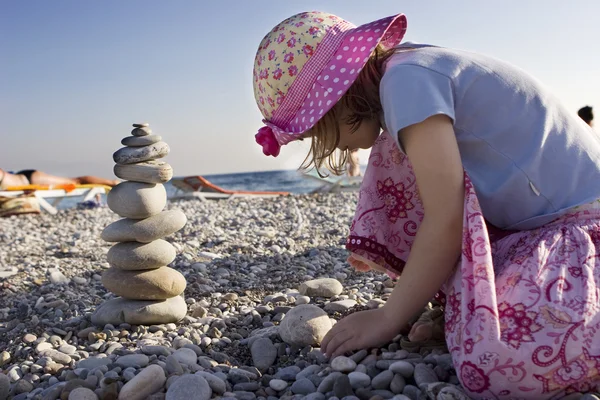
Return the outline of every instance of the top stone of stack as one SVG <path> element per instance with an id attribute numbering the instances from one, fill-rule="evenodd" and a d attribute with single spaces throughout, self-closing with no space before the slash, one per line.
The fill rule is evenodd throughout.
<path id="1" fill-rule="evenodd" d="M 133 126 L 132 135 L 123 139 L 121 142 L 125 147 L 118 150 L 113 154 L 113 158 L 116 164 L 114 168 L 114 172 L 117 177 L 129 181 L 139 182 L 153 184 L 159 184 L 168 182 L 172 178 L 173 172 L 171 167 L 168 163 L 157 160 L 168 155 L 170 150 L 168 144 L 162 141 L 162 137 L 158 135 L 153 135 L 148 123 L 135 123 Z"/>

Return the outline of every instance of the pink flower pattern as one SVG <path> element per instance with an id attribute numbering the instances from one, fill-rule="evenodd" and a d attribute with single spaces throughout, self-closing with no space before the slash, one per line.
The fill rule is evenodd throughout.
<path id="1" fill-rule="evenodd" d="M 485 222 L 472 184 L 465 173 L 465 204 L 463 220 L 463 255 L 454 273 L 441 288 L 446 297 L 445 314 L 446 340 L 460 381 L 471 399 L 556 399 L 575 392 L 600 391 L 600 202 L 594 202 L 575 209 L 555 221 L 534 230 L 515 232 L 500 231 Z M 423 216 L 423 211 L 412 170 L 407 158 L 399 151 L 389 133 L 383 132 L 372 149 L 346 247 L 351 251 L 383 266 L 392 273 L 401 273 Z M 409 209 L 397 200 L 398 192 L 415 206 Z M 393 196 L 388 195 L 392 186 L 398 189 Z M 488 227 L 492 229 L 493 235 L 488 234 Z"/>

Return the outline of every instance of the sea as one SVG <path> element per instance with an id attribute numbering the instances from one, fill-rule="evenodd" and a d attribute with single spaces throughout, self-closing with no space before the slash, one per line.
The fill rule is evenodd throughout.
<path id="1" fill-rule="evenodd" d="M 305 176 L 297 170 L 280 170 L 278 171 L 248 172 L 244 173 L 206 175 L 201 175 L 214 184 L 224 189 L 233 190 L 264 191 L 283 191 L 298 194 L 309 193 L 325 184 L 316 179 Z M 67 209 L 75 207 L 83 207 L 78 203 L 83 199 L 73 198 L 65 198 L 58 205 L 57 209 Z M 176 194 L 177 190 L 169 181 L 164 185 L 169 198 Z M 106 197 L 102 196 L 101 203 L 106 205 Z"/>

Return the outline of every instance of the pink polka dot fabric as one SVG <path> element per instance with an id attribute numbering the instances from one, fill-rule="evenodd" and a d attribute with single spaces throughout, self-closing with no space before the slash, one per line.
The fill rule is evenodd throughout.
<path id="1" fill-rule="evenodd" d="M 256 55 L 254 71 L 254 90 L 257 103 L 264 117 L 263 123 L 270 129 L 279 146 L 297 139 L 305 132 L 311 128 L 335 105 L 354 82 L 378 43 L 385 48 L 392 48 L 400 43 L 406 31 L 407 24 L 406 17 L 401 14 L 381 19 L 358 27 L 334 15 L 320 12 L 309 12 L 295 15 L 287 19 L 278 25 L 263 39 Z"/>

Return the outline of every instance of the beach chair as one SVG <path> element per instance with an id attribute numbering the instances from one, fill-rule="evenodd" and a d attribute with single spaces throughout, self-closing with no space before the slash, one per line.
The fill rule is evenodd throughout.
<path id="1" fill-rule="evenodd" d="M 9 197 L 17 197 L 29 194 L 34 195 L 39 204 L 40 208 L 53 215 L 59 211 L 56 208 L 64 198 L 82 197 L 82 202 L 92 201 L 98 194 L 107 194 L 112 187 L 108 186 L 95 184 L 83 184 L 79 185 L 71 184 L 63 184 L 61 185 L 34 185 L 14 186 L 6 188 L 0 191 L 0 196 Z"/>
<path id="2" fill-rule="evenodd" d="M 309 171 L 302 174 L 306 178 L 315 180 L 321 183 L 321 185 L 310 192 L 313 193 L 327 193 L 350 192 L 359 190 L 362 182 L 363 176 L 356 176 L 352 177 L 344 175 L 345 176 L 334 176 L 330 175 L 326 177 L 320 177 L 315 169 Z"/>
<path id="3" fill-rule="evenodd" d="M 223 199 L 261 197 L 272 197 L 291 194 L 288 192 L 266 191 L 253 191 L 231 190 L 222 188 L 212 183 L 202 176 L 186 176 L 188 177 L 172 178 L 171 183 L 177 190 L 171 199 L 197 198 L 202 200 L 219 199 Z"/>

